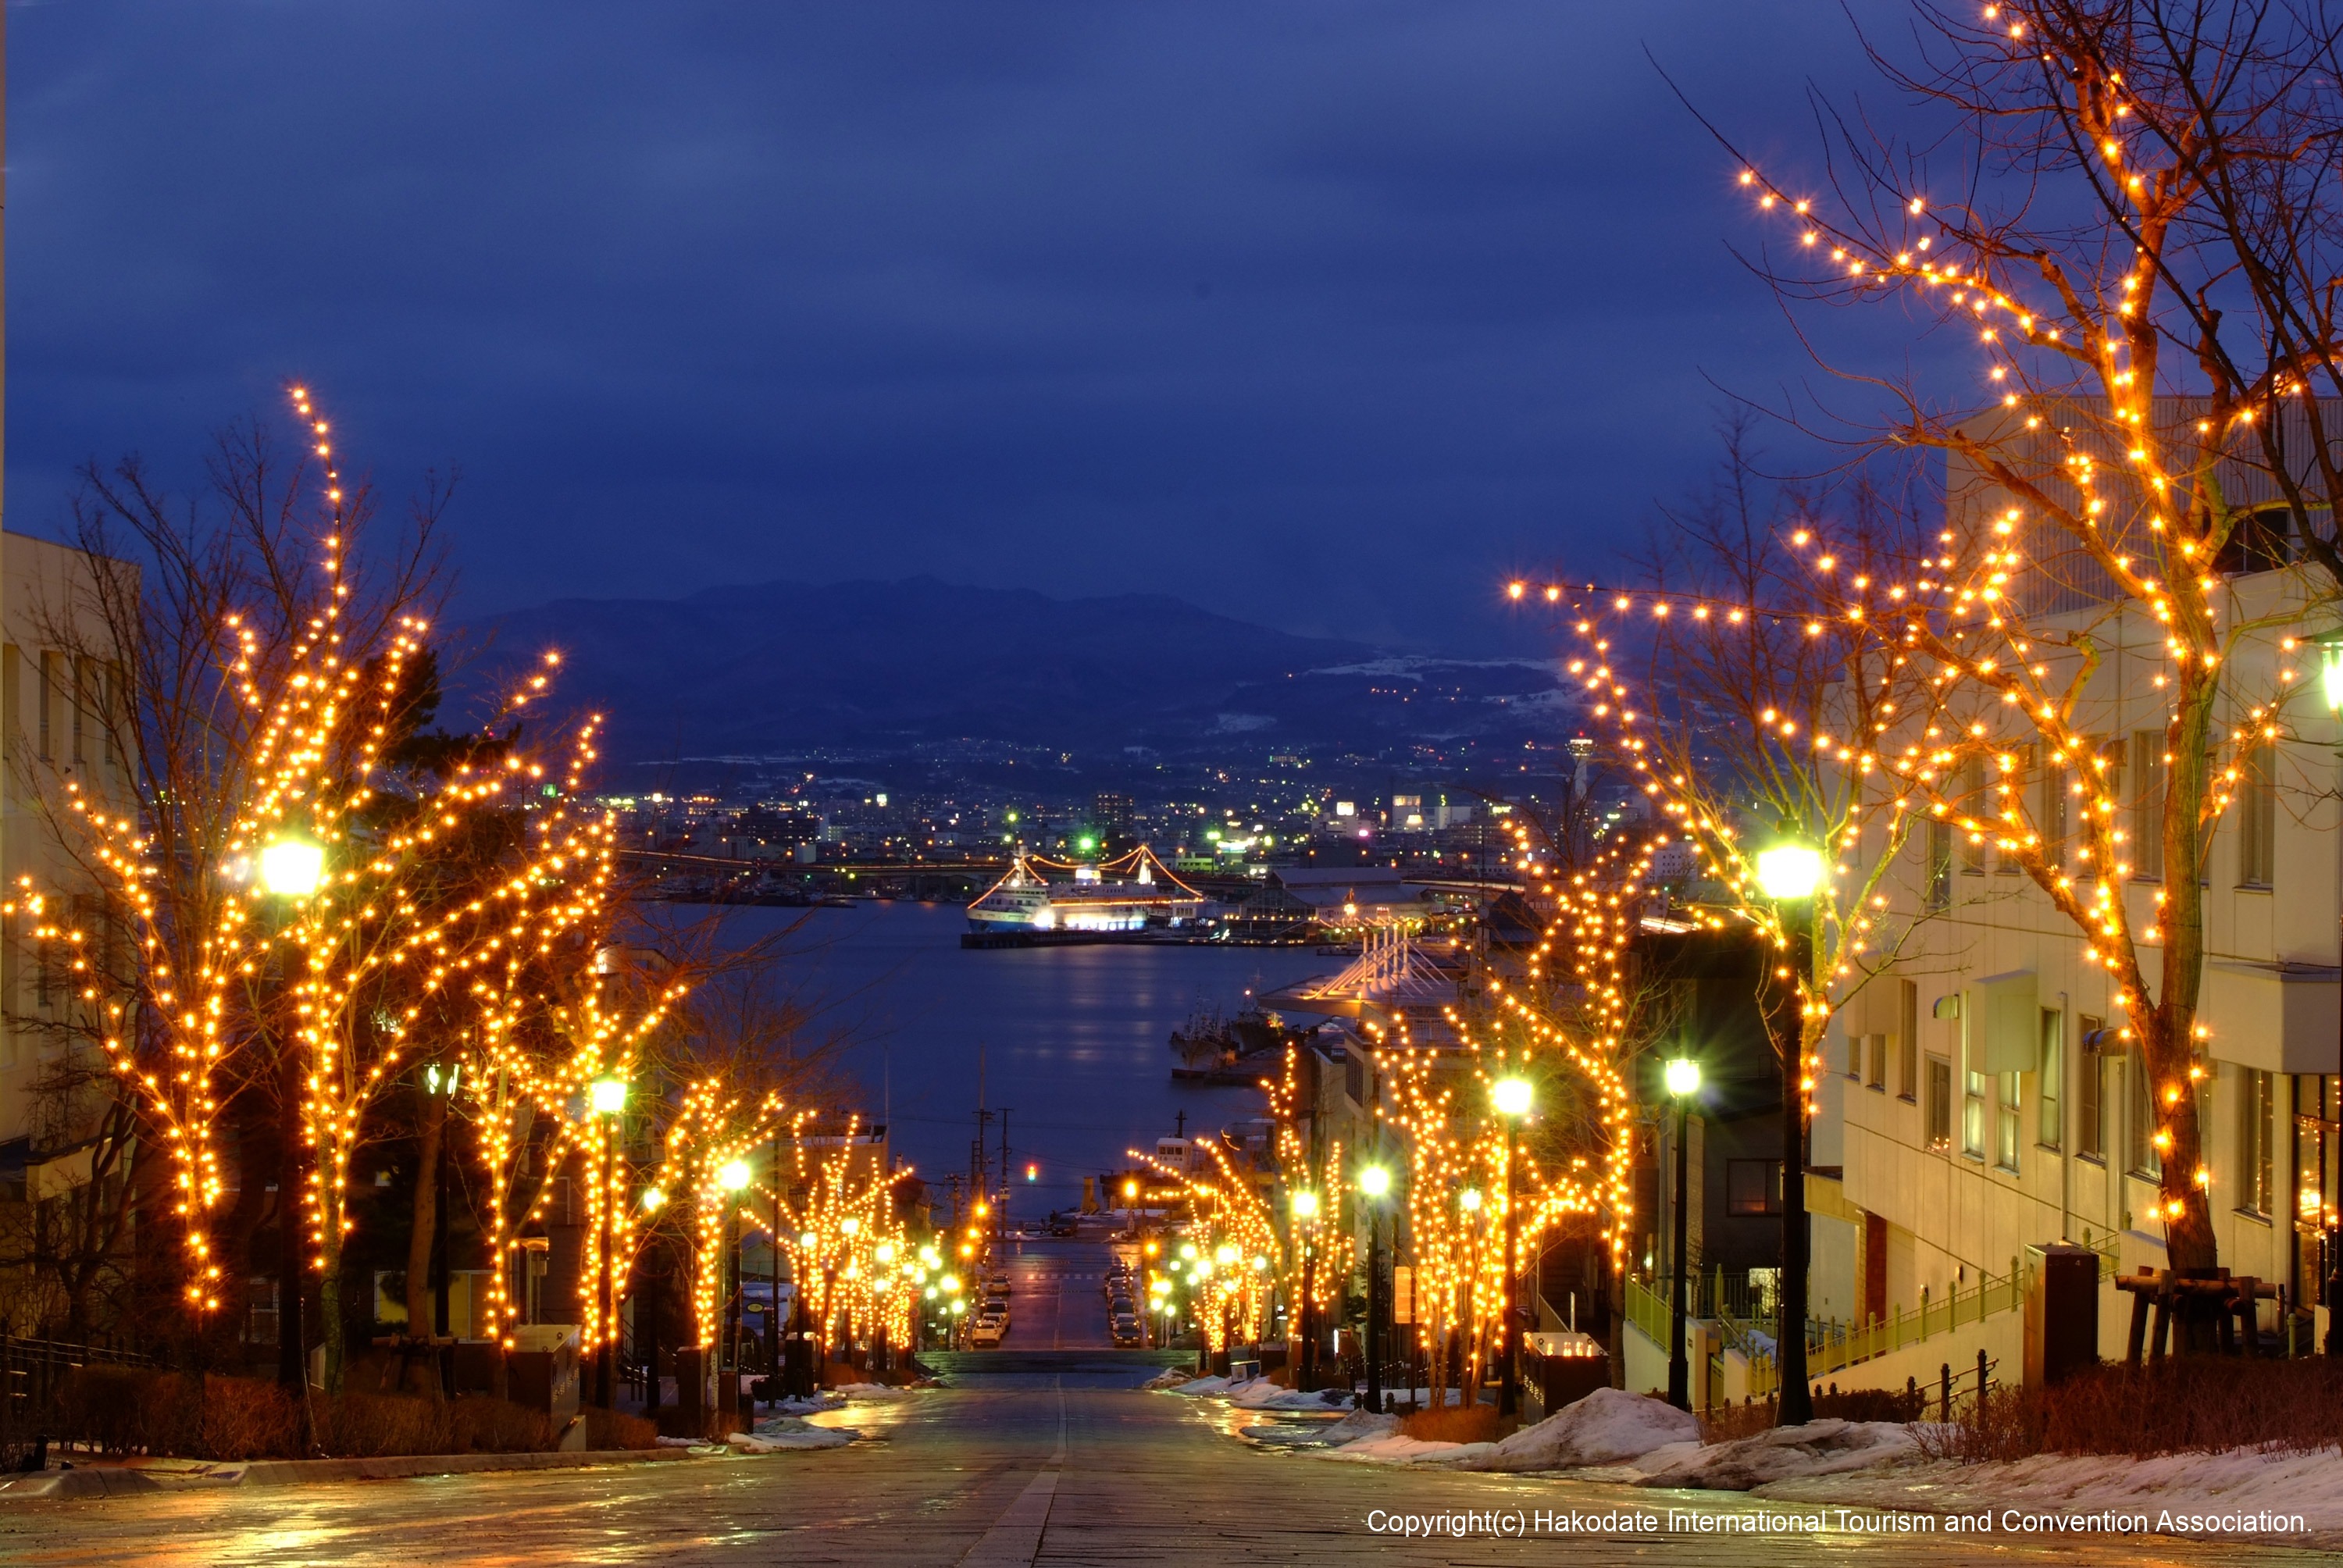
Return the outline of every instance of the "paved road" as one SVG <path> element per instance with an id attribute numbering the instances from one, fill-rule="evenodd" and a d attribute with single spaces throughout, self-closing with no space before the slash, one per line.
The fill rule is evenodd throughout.
<path id="1" fill-rule="evenodd" d="M 1049 1375 L 980 1377 L 878 1411 L 850 1412 L 873 1441 L 840 1451 L 567 1473 L 479 1476 L 0 1506 L 0 1561 L 13 1565 L 419 1564 L 1179 1564 L 1684 1563 L 1745 1568 L 1762 1563 L 1844 1563 L 1848 1550 L 1893 1550 L 1900 1568 L 1986 1562 L 2207 1565 L 2308 1558 L 2306 1553 L 2145 1540 L 1936 1539 L 1852 1533 L 1763 1538 L 1691 1534 L 1629 1539 L 1588 1534 L 1401 1542 L 1367 1528 L 1373 1512 L 1654 1511 L 1670 1503 L 1718 1514 L 1764 1507 L 1741 1499 L 1699 1499 L 1525 1478 L 1395 1472 L 1248 1449 L 1212 1430 L 1213 1410 L 1174 1398 Z"/>
<path id="2" fill-rule="evenodd" d="M 1059 1239 L 1018 1239 L 1003 1243 L 995 1259 L 1006 1267 L 1011 1280 L 1011 1320 L 1005 1347 L 1022 1351 L 1111 1347 L 1111 1342 L 1101 1281 L 1113 1254 L 1108 1243 Z"/>

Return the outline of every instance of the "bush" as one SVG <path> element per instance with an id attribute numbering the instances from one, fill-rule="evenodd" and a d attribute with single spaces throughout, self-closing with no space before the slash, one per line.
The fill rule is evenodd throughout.
<path id="1" fill-rule="evenodd" d="M 2003 1461 L 2051 1452 L 2146 1456 L 2248 1448 L 2274 1451 L 2314 1451 L 2343 1442 L 2343 1366 L 2324 1357 L 2283 1361 L 2189 1355 L 2137 1368 L 2109 1364 L 2048 1388 L 1994 1389 L 1981 1404 L 1943 1428 L 1924 1429 L 1923 1448 L 1942 1457 Z"/>
<path id="2" fill-rule="evenodd" d="M 227 1461 L 301 1457 L 301 1409 L 293 1395 L 274 1383 L 219 1375 L 203 1377 L 126 1367 L 91 1366 L 75 1372 L 36 1423 L 53 1441 L 92 1446 L 106 1453 L 141 1453 Z M 551 1451 L 568 1423 L 508 1402 L 476 1395 L 448 1401 L 422 1396 L 349 1391 L 336 1398 L 312 1393 L 309 1412 L 317 1452 L 331 1456 L 368 1457 Z M 642 1417 L 590 1409 L 582 1412 L 589 1449 L 656 1447 L 657 1425 Z"/>
<path id="3" fill-rule="evenodd" d="M 1403 1417 L 1397 1429 L 1400 1435 L 1421 1441 L 1470 1442 L 1496 1441 L 1499 1431 L 1499 1416 L 1495 1405 L 1478 1403 L 1467 1406 L 1451 1406 L 1423 1411 Z"/>

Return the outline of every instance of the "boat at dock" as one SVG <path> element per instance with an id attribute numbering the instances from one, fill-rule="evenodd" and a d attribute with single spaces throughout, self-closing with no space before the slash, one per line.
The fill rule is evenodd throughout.
<path id="1" fill-rule="evenodd" d="M 1005 876 L 967 907 L 971 939 L 1001 939 L 999 945 L 1019 945 L 1019 938 L 1065 940 L 1129 939 L 1151 934 L 1183 935 L 1199 923 L 1206 901 L 1203 895 L 1173 875 L 1145 845 L 1122 856 L 1098 861 L 1059 860 L 1038 855 L 1020 855 Z"/>

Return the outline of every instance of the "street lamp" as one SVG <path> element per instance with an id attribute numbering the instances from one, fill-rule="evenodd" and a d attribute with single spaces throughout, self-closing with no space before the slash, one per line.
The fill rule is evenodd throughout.
<path id="1" fill-rule="evenodd" d="M 2328 1267 L 2323 1288 L 2329 1312 L 2329 1325 L 2323 1352 L 2329 1356 L 2343 1355 L 2343 1237 L 2339 1237 L 2331 1220 L 2327 1223 L 2325 1238 Z M 2330 711 L 2343 715 L 2343 628 L 2320 638 L 2322 697 Z M 2332 1194 L 2322 1194 L 2322 1218 L 2334 1212 Z M 2321 1161 L 2320 1181 L 2322 1188 L 2328 1184 L 2330 1162 Z M 2318 1112 L 2322 1118 L 2327 1114 L 2323 1089 Z M 2343 1060 L 2343 1037 L 2338 1037 L 2338 1058 Z M 2338 758 L 2343 758 L 2343 749 L 2338 749 Z"/>
<path id="2" fill-rule="evenodd" d="M 751 1173 L 746 1160 L 737 1158 L 725 1162 L 717 1172 L 719 1185 L 728 1196 L 726 1206 L 727 1231 L 726 1264 L 728 1274 L 723 1344 L 719 1346 L 719 1410 L 737 1411 L 739 1404 L 739 1338 L 741 1312 L 740 1291 L 741 1276 L 738 1194 L 749 1184 Z M 725 1365 L 729 1352 L 729 1371 Z"/>
<path id="3" fill-rule="evenodd" d="M 1315 1392 L 1316 1357 L 1313 1307 L 1315 1252 L 1309 1231 L 1319 1211 L 1319 1199 L 1316 1191 L 1305 1189 L 1292 1192 L 1290 1201 L 1293 1217 L 1303 1223 L 1304 1231 L 1301 1241 L 1303 1263 L 1302 1294 L 1298 1315 L 1302 1350 L 1296 1372 L 1297 1387 L 1305 1392 Z"/>
<path id="4" fill-rule="evenodd" d="M 321 846 L 306 839 L 287 837 L 268 843 L 259 854 L 259 877 L 263 891 L 277 897 L 303 898 L 314 894 L 323 879 L 325 852 Z"/>
<path id="5" fill-rule="evenodd" d="M 1367 1410 L 1377 1414 L 1383 1411 L 1380 1356 L 1381 1348 L 1380 1312 L 1382 1307 L 1380 1236 L 1380 1201 L 1388 1193 L 1391 1183 L 1389 1171 L 1373 1164 L 1361 1171 L 1358 1180 L 1359 1190 L 1367 1199 L 1369 1237 L 1366 1315 Z"/>
<path id="6" fill-rule="evenodd" d="M 1518 1258 L 1518 1211 L 1514 1178 L 1518 1120 L 1532 1108 L 1533 1088 L 1524 1079 L 1510 1075 L 1493 1085 L 1492 1099 L 1496 1109 L 1506 1120 L 1505 1169 L 1505 1282 L 1503 1299 L 1503 1353 L 1499 1410 L 1501 1419 L 1515 1416 L 1519 1406 Z"/>
<path id="7" fill-rule="evenodd" d="M 618 1328 L 618 1295 L 614 1267 L 615 1211 L 625 1186 L 617 1177 L 618 1137 L 628 1089 L 625 1080 L 606 1076 L 591 1082 L 588 1097 L 592 1112 L 604 1120 L 604 1161 L 599 1210 L 601 1221 L 598 1307 L 601 1337 L 597 1348 L 596 1403 L 605 1410 L 614 1408 Z"/>
<path id="8" fill-rule="evenodd" d="M 1676 1103 L 1674 1164 L 1674 1271 L 1671 1296 L 1671 1316 L 1669 1403 L 1689 1411 L 1689 1366 L 1686 1353 L 1688 1161 L 1687 1126 L 1689 1103 L 1701 1086 L 1700 1063 L 1688 1058 L 1667 1060 L 1664 1070 L 1665 1088 Z"/>
<path id="9" fill-rule="evenodd" d="M 1783 1254 L 1776 1356 L 1780 1398 L 1778 1419 L 1781 1426 L 1804 1425 L 1813 1419 L 1805 1359 L 1809 1248 L 1805 1195 L 1805 1152 L 1806 1076 L 1804 1008 L 1790 1024 L 1795 1032 L 1786 1050 L 1776 1050 L 1782 1070 L 1784 1146 L 1782 1182 Z M 1794 990 L 1813 969 L 1814 900 L 1825 874 L 1821 849 L 1789 836 L 1792 829 L 1785 823 L 1783 839 L 1760 852 L 1756 859 L 1760 888 L 1777 906 L 1776 921 L 1788 938 L 1788 971 Z"/>

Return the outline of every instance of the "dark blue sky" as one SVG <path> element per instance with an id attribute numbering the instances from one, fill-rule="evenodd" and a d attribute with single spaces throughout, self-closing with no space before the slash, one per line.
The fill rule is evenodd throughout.
<path id="1" fill-rule="evenodd" d="M 1862 82 L 1845 14 L 1825 0 L 1347 4 L 538 4 L 64 0 L 9 6 L 8 525 L 54 528 L 76 461 L 136 448 L 172 475 L 192 475 L 206 430 L 307 379 L 356 457 L 395 491 L 429 465 L 460 464 L 461 608 L 494 610 L 559 595 L 670 595 L 720 582 L 913 574 L 1071 594 L 1148 588 L 1291 628 L 1472 648 L 1499 634 L 1495 586 L 1510 570 L 1563 558 L 1589 563 L 1708 457 L 1716 379 L 1760 392 L 1805 370 L 1766 295 L 1724 247 L 1754 237 L 1725 159 L 1644 60 L 1643 46 L 1760 150 L 1805 145 L 1804 79 Z"/>

